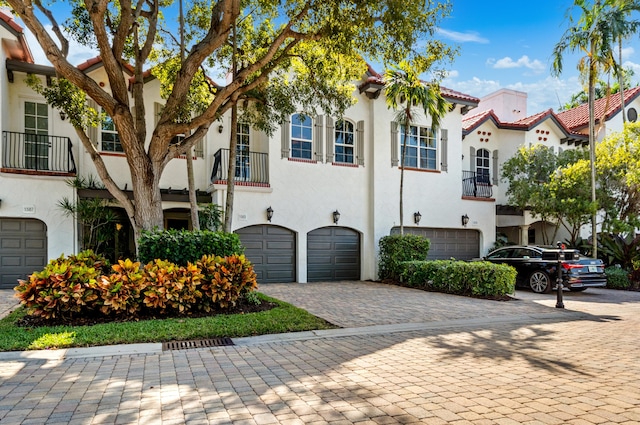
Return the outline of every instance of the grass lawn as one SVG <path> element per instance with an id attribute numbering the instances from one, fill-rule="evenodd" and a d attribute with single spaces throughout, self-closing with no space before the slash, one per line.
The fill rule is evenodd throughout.
<path id="1" fill-rule="evenodd" d="M 0 351 L 33 350 L 106 345 L 136 343 L 161 342 L 220 337 L 242 337 L 268 334 L 336 328 L 324 320 L 316 317 L 301 309 L 259 293 L 260 300 L 274 302 L 279 305 L 271 310 L 254 313 L 215 316 L 198 318 L 175 318 L 159 320 L 147 320 L 135 322 L 116 322 L 84 326 L 59 326 L 26 328 L 16 326 L 15 322 L 25 315 L 23 307 L 18 309 L 0 321 Z"/>

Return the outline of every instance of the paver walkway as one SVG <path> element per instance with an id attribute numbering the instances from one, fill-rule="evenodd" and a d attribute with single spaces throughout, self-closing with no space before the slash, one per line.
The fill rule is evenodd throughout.
<path id="1" fill-rule="evenodd" d="M 362 327 L 293 341 L 242 339 L 237 346 L 103 357 L 96 349 L 86 352 L 91 356 L 62 359 L 0 358 L 0 424 L 353 424 L 419 423 L 424 424 L 640 424 L 640 362 L 638 330 L 640 325 L 640 293 L 599 290 L 565 294 L 565 310 L 554 309 L 555 296 L 518 292 L 519 301 L 491 302 L 364 283 L 264 285 L 263 290 L 290 300 L 329 320 Z M 392 326 L 403 329 L 407 317 L 416 330 L 391 332 Z M 375 326 L 385 326 L 385 332 L 375 333 Z M 371 329 L 358 335 L 357 329 Z"/>

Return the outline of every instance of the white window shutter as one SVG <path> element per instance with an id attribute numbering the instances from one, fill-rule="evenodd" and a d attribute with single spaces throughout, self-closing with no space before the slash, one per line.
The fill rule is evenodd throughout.
<path id="1" fill-rule="evenodd" d="M 324 144 L 323 142 L 324 120 L 324 115 L 320 115 L 316 117 L 315 124 L 314 132 L 315 132 L 313 139 L 313 144 L 315 155 L 315 160 L 321 162 L 323 161 L 323 148 Z"/>
<path id="2" fill-rule="evenodd" d="M 396 121 L 392 121 L 391 124 L 391 166 L 398 166 L 399 162 L 398 153 L 399 155 L 398 142 L 398 124 Z"/>
<path id="3" fill-rule="evenodd" d="M 290 118 L 285 120 L 282 124 L 281 131 L 281 158 L 288 158 L 290 154 L 290 137 L 291 123 Z"/>
<path id="4" fill-rule="evenodd" d="M 357 122 L 356 135 L 356 157 L 357 165 L 364 166 L 364 121 L 362 120 Z"/>
<path id="5" fill-rule="evenodd" d="M 448 172 L 448 130 L 444 129 L 441 129 L 441 171 Z"/>
<path id="6" fill-rule="evenodd" d="M 326 163 L 332 163 L 334 159 L 334 146 L 335 130 L 334 123 L 333 119 L 329 116 L 326 117 Z"/>

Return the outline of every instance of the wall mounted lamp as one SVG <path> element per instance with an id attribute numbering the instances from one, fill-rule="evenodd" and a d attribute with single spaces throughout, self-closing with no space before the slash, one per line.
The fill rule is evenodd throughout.
<path id="1" fill-rule="evenodd" d="M 218 132 L 221 133 L 223 132 L 224 128 L 222 124 L 221 123 L 218 127 Z"/>
<path id="2" fill-rule="evenodd" d="M 65 112 L 61 110 L 59 113 L 60 117 L 60 118 L 62 121 L 66 120 L 67 115 L 66 114 Z"/>
<path id="3" fill-rule="evenodd" d="M 463 227 L 466 227 L 469 221 L 469 218 L 467 214 L 464 214 L 461 218 L 461 220 Z"/>
<path id="4" fill-rule="evenodd" d="M 266 210 L 267 219 L 270 223 L 273 216 L 274 211 L 270 205 Z"/>
<path id="5" fill-rule="evenodd" d="M 334 224 L 338 224 L 338 222 L 340 218 L 340 214 L 338 210 L 335 210 L 333 213 L 333 218 Z"/>
<path id="6" fill-rule="evenodd" d="M 422 216 L 419 211 L 418 211 L 414 213 L 414 221 L 416 225 L 418 225 L 422 217 Z"/>

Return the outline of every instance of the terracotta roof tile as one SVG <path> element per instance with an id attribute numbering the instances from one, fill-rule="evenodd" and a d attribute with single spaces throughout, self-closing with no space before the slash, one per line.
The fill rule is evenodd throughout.
<path id="1" fill-rule="evenodd" d="M 589 117 L 588 104 L 586 103 L 577 107 L 557 114 L 558 119 L 568 128 L 572 130 L 582 129 L 588 126 Z M 607 97 L 595 100 L 595 117 L 599 118 L 605 115 L 605 120 L 608 120 L 620 111 L 621 105 L 619 94 L 610 95 L 607 105 Z M 635 87 L 625 91 L 624 95 L 625 101 L 625 105 L 640 95 L 640 87 Z"/>

